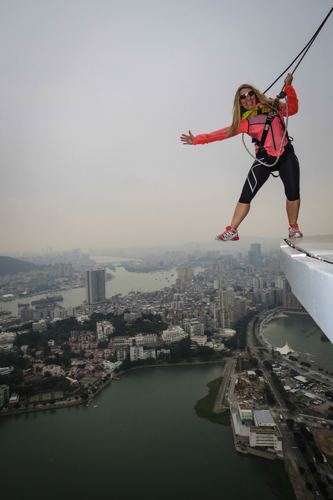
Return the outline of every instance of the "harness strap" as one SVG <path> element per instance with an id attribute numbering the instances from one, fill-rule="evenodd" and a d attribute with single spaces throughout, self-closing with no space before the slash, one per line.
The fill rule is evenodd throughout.
<path id="1" fill-rule="evenodd" d="M 258 139 L 252 138 L 252 143 L 254 143 L 258 146 L 259 150 L 264 150 L 264 146 L 268 133 L 269 130 L 274 119 L 278 114 L 279 113 L 274 113 L 272 114 L 267 116 L 263 132 L 260 141 Z"/>
<path id="2" fill-rule="evenodd" d="M 268 133 L 269 130 L 274 119 L 274 118 L 278 115 L 274 113 L 270 115 L 267 115 L 267 117 L 263 132 L 261 139 L 258 145 L 260 149 L 263 149 Z"/>
<path id="3" fill-rule="evenodd" d="M 272 115 L 267 115 L 267 117 L 264 128 L 263 133 L 260 140 L 252 139 L 252 142 L 256 143 L 258 146 L 259 150 L 264 151 L 265 151 L 264 146 L 268 133 L 274 119 L 274 118 L 278 116 L 282 125 L 284 130 L 285 130 L 285 125 L 278 112 L 274 113 L 270 114 Z M 276 175 L 275 176 L 273 172 L 269 173 L 275 178 L 279 178 L 279 174 Z"/>

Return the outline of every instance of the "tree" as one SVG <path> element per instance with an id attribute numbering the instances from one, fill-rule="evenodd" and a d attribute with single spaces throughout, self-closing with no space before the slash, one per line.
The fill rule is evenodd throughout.
<path id="1" fill-rule="evenodd" d="M 276 403 L 276 400 L 273 394 L 271 392 L 266 395 L 266 396 L 268 404 L 273 405 Z"/>
<path id="2" fill-rule="evenodd" d="M 322 490 L 326 490 L 328 486 L 324 481 L 320 480 L 317 483 L 320 489 Z"/>
<path id="3" fill-rule="evenodd" d="M 317 471 L 317 469 L 315 465 L 311 460 L 308 464 L 308 466 L 311 472 L 313 473 Z"/>
<path id="4" fill-rule="evenodd" d="M 271 361 L 265 360 L 263 363 L 268 370 L 272 371 L 272 364 L 269 362 Z"/>
<path id="5" fill-rule="evenodd" d="M 225 343 L 226 347 L 232 350 L 234 349 L 238 349 L 238 342 L 237 337 L 236 339 L 235 336 L 230 339 L 228 339 Z"/>
<path id="6" fill-rule="evenodd" d="M 258 365 L 258 359 L 254 357 L 250 357 L 249 359 L 249 363 L 254 367 L 257 367 Z"/>
<path id="7" fill-rule="evenodd" d="M 302 454 L 305 454 L 307 452 L 307 448 L 303 440 L 301 440 L 297 443 Z"/>
<path id="8" fill-rule="evenodd" d="M 71 348 L 70 344 L 66 344 L 68 343 L 64 344 L 61 347 L 62 350 L 68 352 L 72 351 L 71 350 Z"/>
<path id="9" fill-rule="evenodd" d="M 312 442 L 314 441 L 314 439 L 313 435 L 306 427 L 302 427 L 300 430 L 303 435 L 307 441 Z"/>
<path id="10" fill-rule="evenodd" d="M 311 483 L 307 481 L 306 484 L 307 489 L 310 491 L 314 490 L 313 489 L 313 487 L 312 483 Z"/>
<path id="11" fill-rule="evenodd" d="M 292 419 L 287 419 L 286 422 L 290 430 L 293 430 L 294 426 L 294 420 Z"/>

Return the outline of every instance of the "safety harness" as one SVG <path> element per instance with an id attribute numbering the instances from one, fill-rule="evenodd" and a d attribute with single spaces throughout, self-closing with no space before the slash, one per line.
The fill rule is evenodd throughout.
<path id="1" fill-rule="evenodd" d="M 260 141 L 258 139 L 252 138 L 252 143 L 254 143 L 258 145 L 259 151 L 267 154 L 264 148 L 264 145 L 270 128 L 273 121 L 278 114 L 277 112 L 271 112 L 273 113 L 267 115 L 266 121 L 262 135 Z"/>
<path id="2" fill-rule="evenodd" d="M 279 116 L 281 122 L 283 126 L 284 129 L 285 127 L 283 120 L 280 117 L 279 113 L 274 111 L 271 115 L 267 115 L 267 117 L 262 136 L 260 141 L 255 140 L 257 139 L 252 139 L 252 142 L 254 142 L 258 144 L 259 150 L 257 151 L 266 153 L 264 146 L 267 136 L 267 135 L 272 123 L 276 116 Z M 279 177 L 279 174 L 275 175 L 271 172 L 270 172 L 272 176 L 276 178 Z"/>
<path id="3" fill-rule="evenodd" d="M 268 132 L 274 119 L 277 117 L 279 118 L 283 128 L 284 132 L 280 145 L 278 155 L 275 162 L 272 164 L 267 164 L 253 155 L 248 149 L 245 143 L 244 138 L 244 132 L 242 135 L 242 140 L 245 147 L 249 154 L 259 163 L 263 165 L 268 167 L 272 167 L 276 165 L 280 158 L 282 151 L 284 140 L 286 136 L 288 139 L 288 145 L 289 143 L 289 138 L 287 134 L 287 127 L 281 117 L 277 110 L 278 104 L 278 99 L 285 98 L 286 102 L 286 109 L 287 113 L 286 120 L 288 125 L 289 112 L 289 108 L 286 93 L 282 90 L 275 100 L 274 100 L 273 104 L 268 107 L 265 107 L 261 104 L 252 110 L 247 111 L 242 115 L 242 119 L 246 118 L 250 115 L 267 114 L 267 116 L 264 127 L 263 133 L 260 140 L 252 138 L 252 142 L 257 144 L 260 152 L 267 155 L 267 153 L 264 147 Z M 277 177 L 272 173 L 273 177 Z M 271 114 L 267 113 L 271 112 Z"/>

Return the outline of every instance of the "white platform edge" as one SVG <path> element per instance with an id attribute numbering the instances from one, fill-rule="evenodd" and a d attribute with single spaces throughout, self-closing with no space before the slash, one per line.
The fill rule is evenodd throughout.
<path id="1" fill-rule="evenodd" d="M 330 340 L 333 344 L 333 265 L 313 258 L 289 246 L 284 239 L 280 241 L 281 258 L 281 262 L 284 273 L 291 286 L 292 291 L 299 301 Z"/>

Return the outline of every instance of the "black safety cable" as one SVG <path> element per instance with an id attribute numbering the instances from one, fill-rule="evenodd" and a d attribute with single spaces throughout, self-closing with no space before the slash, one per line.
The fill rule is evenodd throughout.
<path id="1" fill-rule="evenodd" d="M 265 95 L 268 90 L 270 90 L 273 85 L 279 80 L 294 63 L 303 53 L 302 57 L 292 72 L 293 75 L 294 73 L 303 59 L 321 30 L 324 25 L 331 14 L 333 10 L 333 6 L 328 14 L 319 27 L 313 36 L 310 40 L 302 50 L 292 62 L 276 79 L 264 92 Z"/>

